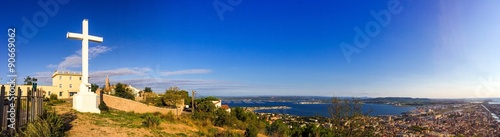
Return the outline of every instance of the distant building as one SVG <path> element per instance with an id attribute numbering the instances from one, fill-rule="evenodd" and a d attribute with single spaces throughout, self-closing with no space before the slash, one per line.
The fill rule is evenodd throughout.
<path id="1" fill-rule="evenodd" d="M 227 105 L 221 105 L 221 109 L 222 109 L 230 113 L 231 111 L 230 107 Z"/>
<path id="2" fill-rule="evenodd" d="M 73 98 L 71 97 L 79 92 L 79 87 L 81 83 L 81 79 L 82 74 L 78 72 L 60 71 L 55 71 L 52 75 L 52 86 L 44 85 L 39 85 L 36 87 L 44 92 L 45 97 L 50 97 L 50 95 L 55 94 L 60 99 L 62 99 Z M 20 84 L 15 86 L 21 88 L 22 92 L 22 96 L 27 96 L 27 88 L 32 88 L 32 85 L 22 85 Z M 10 88 L 10 85 L 6 84 L 5 83 L 6 89 L 7 92 Z M 22 79 L 18 77 L 17 81 L 22 81 Z M 8 91 L 6 94 L 9 95 Z M 17 93 L 17 88 L 16 90 L 16 95 Z"/>
<path id="3" fill-rule="evenodd" d="M 103 89 L 105 94 L 115 94 L 115 85 L 111 85 L 110 82 L 108 75 L 105 80 L 105 84 Z M 136 100 L 142 100 L 142 98 L 138 98 L 138 97 L 142 97 L 141 95 L 142 91 L 134 87 L 129 84 L 124 84 L 125 88 L 131 91 L 132 93 L 136 98 Z"/>
<path id="4" fill-rule="evenodd" d="M 212 101 L 212 104 L 213 102 L 216 108 L 220 108 L 221 106 L 221 100 L 216 100 L 218 101 Z"/>

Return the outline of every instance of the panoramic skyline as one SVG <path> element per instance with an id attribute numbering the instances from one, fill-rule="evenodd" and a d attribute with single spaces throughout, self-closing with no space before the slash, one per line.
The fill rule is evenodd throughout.
<path id="1" fill-rule="evenodd" d="M 6 30 L 11 26 L 17 29 L 16 66 L 19 84 L 25 76 L 38 77 L 40 85 L 51 85 L 50 77 L 55 70 L 81 72 L 80 41 L 66 39 L 66 32 L 81 32 L 81 20 L 89 19 L 89 34 L 104 37 L 104 43 L 90 43 L 89 63 L 90 82 L 102 86 L 107 75 L 113 83 L 121 82 L 142 89 L 146 86 L 161 94 L 170 86 L 176 86 L 188 90 L 195 90 L 202 96 L 288 95 L 381 97 L 390 96 L 442 98 L 500 97 L 500 64 L 499 60 L 500 42 L 500 16 L 494 15 L 500 11 L 495 5 L 499 5 L 500 1 L 422 1 L 402 0 L 372 1 L 303 1 L 299 0 L 253 1 L 242 0 L 238 1 L 215 0 L 211 1 L 125 1 L 121 2 L 105 1 L 48 0 L 41 3 L 7 0 L 0 2 L 0 27 Z M 0 73 L 2 83 L 6 83 L 7 67 L 7 62 Z M 4 54 L 0 59 L 6 61 L 8 56 Z M 7 40 L 7 36 L 3 35 L 2 39 Z"/>

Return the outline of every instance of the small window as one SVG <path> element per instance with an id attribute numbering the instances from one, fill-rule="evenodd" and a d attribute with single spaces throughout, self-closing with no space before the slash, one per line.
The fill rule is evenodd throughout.
<path id="1" fill-rule="evenodd" d="M 72 84 L 69 84 L 69 88 L 72 88 Z"/>
<path id="2" fill-rule="evenodd" d="M 63 79 L 62 78 L 62 76 L 59 76 L 59 80 Z"/>
<path id="3" fill-rule="evenodd" d="M 59 84 L 59 87 L 62 88 L 62 84 Z"/>
<path id="4" fill-rule="evenodd" d="M 69 80 L 72 80 L 72 77 L 70 75 Z"/>
<path id="5" fill-rule="evenodd" d="M 81 80 L 81 77 L 79 77 L 79 80 Z"/>
<path id="6" fill-rule="evenodd" d="M 75 93 L 76 92 L 70 92 L 70 96 L 73 96 Z"/>
<path id="7" fill-rule="evenodd" d="M 51 91 L 48 91 L 48 95 L 50 96 L 51 95 Z"/>
<path id="8" fill-rule="evenodd" d="M 62 96 L 63 92 L 61 92 L 63 91 L 59 92 L 59 96 Z"/>

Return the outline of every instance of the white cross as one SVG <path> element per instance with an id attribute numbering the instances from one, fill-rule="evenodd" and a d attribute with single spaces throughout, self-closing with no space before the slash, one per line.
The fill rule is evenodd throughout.
<path id="1" fill-rule="evenodd" d="M 100 43 L 103 42 L 103 38 L 101 37 L 93 36 L 88 34 L 88 20 L 86 19 L 84 19 L 82 23 L 82 34 L 75 33 L 69 32 L 67 34 L 67 38 L 79 40 L 82 40 L 82 82 L 80 86 L 80 91 L 85 91 L 89 92 L 89 89 L 90 85 L 88 82 L 88 41 L 96 42 Z M 85 88 L 86 90 L 83 89 Z"/>

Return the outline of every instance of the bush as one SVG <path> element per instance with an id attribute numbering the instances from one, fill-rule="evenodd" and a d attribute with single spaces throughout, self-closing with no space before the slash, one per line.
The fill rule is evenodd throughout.
<path id="1" fill-rule="evenodd" d="M 143 118 L 146 120 L 143 122 L 144 126 L 151 128 L 158 128 L 159 124 L 160 126 L 161 121 L 159 117 L 151 114 L 150 113 L 146 113 L 148 114 L 143 115 Z"/>
<path id="2" fill-rule="evenodd" d="M 51 94 L 50 96 L 50 100 L 58 100 L 58 96 L 55 94 Z"/>
<path id="3" fill-rule="evenodd" d="M 257 128 L 253 126 L 250 126 L 246 128 L 245 133 L 245 137 L 257 137 L 258 133 L 258 132 Z"/>
<path id="4" fill-rule="evenodd" d="M 101 111 L 102 112 L 109 112 L 109 108 L 103 100 L 99 105 L 98 107 Z"/>
<path id="5" fill-rule="evenodd" d="M 64 123 L 63 119 L 58 116 L 55 112 L 46 112 L 41 118 L 35 121 L 28 124 L 25 130 L 22 131 L 18 134 L 15 136 L 22 136 L 22 137 L 26 136 L 47 137 L 63 137 L 64 135 Z"/>
<path id="6" fill-rule="evenodd" d="M 133 100 L 135 99 L 135 95 L 133 94 L 131 90 L 127 89 L 127 85 L 121 83 L 117 83 L 115 86 L 115 92 L 114 96 L 118 96 L 119 97 L 128 99 Z"/>
<path id="7" fill-rule="evenodd" d="M 50 133 L 50 127 L 48 123 L 46 121 L 42 120 L 37 120 L 37 121 L 29 123 L 26 127 L 26 129 L 22 131 L 18 134 L 16 134 L 16 136 L 21 137 L 35 136 L 38 137 L 50 137 L 55 136 Z"/>

